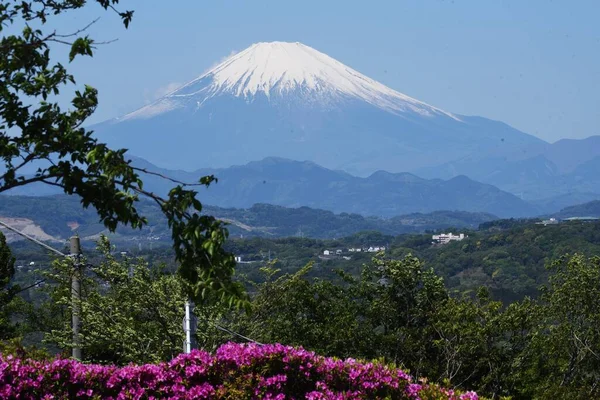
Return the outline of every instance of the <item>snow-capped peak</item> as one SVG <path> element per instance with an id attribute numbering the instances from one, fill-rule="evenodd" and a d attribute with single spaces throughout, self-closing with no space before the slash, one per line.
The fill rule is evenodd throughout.
<path id="1" fill-rule="evenodd" d="M 154 103 L 126 116 L 125 119 L 153 116 L 178 107 L 179 100 L 195 100 L 196 104 L 201 105 L 207 100 L 220 94 L 226 93 L 237 97 L 252 98 L 261 92 L 269 98 L 273 95 L 284 95 L 297 89 L 301 89 L 303 94 L 312 93 L 328 99 L 343 98 L 360 99 L 378 107 L 394 113 L 415 113 L 425 116 L 443 115 L 459 120 L 456 116 L 398 92 L 358 72 L 327 55 L 301 43 L 275 42 L 260 42 L 234 55 L 194 80 Z"/>

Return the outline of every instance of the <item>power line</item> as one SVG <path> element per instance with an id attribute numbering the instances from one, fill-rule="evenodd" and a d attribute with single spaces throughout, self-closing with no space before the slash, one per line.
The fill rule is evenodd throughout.
<path id="1" fill-rule="evenodd" d="M 0 220 L 0 225 L 17 234 L 59 255 L 65 257 L 69 257 L 69 256 L 34 238 L 22 232 L 7 224 Z M 235 336 L 239 337 L 247 341 L 262 345 L 262 343 L 240 334 L 223 327 L 210 321 L 216 328 L 229 334 Z M 28 287 L 19 291 L 18 293 L 37 285 L 46 281 L 46 279 L 43 279 Z M 270 249 L 269 251 L 269 260 L 270 258 Z"/>
<path id="2" fill-rule="evenodd" d="M 68 256 L 58 250 L 53 248 L 38 240 L 22 232 L 0 220 L 0 225 L 4 226 L 7 229 L 49 250 L 63 257 L 67 257 Z M 15 292 L 14 295 L 21 293 L 46 281 L 48 279 L 44 279 L 40 280 L 35 283 L 24 288 L 22 288 Z"/>
<path id="3" fill-rule="evenodd" d="M 72 309 L 72 322 L 73 338 L 72 355 L 74 359 L 81 360 L 81 347 L 80 324 L 80 295 L 81 283 L 80 276 L 82 273 L 82 266 L 79 262 L 79 257 L 81 252 L 80 245 L 80 241 L 79 237 L 75 236 L 70 239 L 71 256 L 75 263 L 75 270 L 72 278 L 71 291 L 72 297 L 71 301 Z M 68 256 L 60 251 L 28 235 L 1 221 L 0 225 L 17 234 L 60 256 L 67 258 Z M 45 279 L 35 284 L 36 285 L 46 280 Z"/>
<path id="4" fill-rule="evenodd" d="M 4 227 L 13 232 L 35 243 L 63 257 L 68 257 L 67 255 L 56 249 L 20 231 L 7 224 L 2 221 L 0 221 L 0 225 L 4 226 Z"/>
<path id="5" fill-rule="evenodd" d="M 218 329 L 235 336 L 237 336 L 250 342 L 257 343 L 255 344 L 262 345 L 262 343 L 235 332 L 230 330 L 210 321 L 209 322 L 211 323 Z"/>
<path id="6" fill-rule="evenodd" d="M 21 288 L 17 291 L 11 294 L 15 295 L 19 294 L 23 292 L 39 285 L 46 282 L 47 279 L 45 278 L 40 280 L 39 280 L 33 284 L 30 285 L 24 288 Z"/>

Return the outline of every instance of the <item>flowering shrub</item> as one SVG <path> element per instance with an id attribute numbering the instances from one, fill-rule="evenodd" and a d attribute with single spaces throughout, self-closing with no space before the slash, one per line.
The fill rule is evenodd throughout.
<path id="1" fill-rule="evenodd" d="M 330 399 L 435 399 L 474 400 L 479 399 L 474 392 L 460 394 L 423 382 L 415 382 L 405 372 L 379 364 L 358 362 L 352 359 L 341 360 L 319 356 L 303 349 L 274 344 L 270 345 L 238 344 L 230 343 L 220 347 L 214 355 L 203 351 L 195 351 L 190 354 L 182 354 L 168 363 L 125 366 L 121 368 L 110 366 L 89 365 L 66 359 L 47 361 L 24 360 L 10 356 L 0 358 L 0 399 L 41 399 L 64 398 L 93 399 L 208 399 L 215 398 L 238 399 L 307 399 L 311 400 Z"/>

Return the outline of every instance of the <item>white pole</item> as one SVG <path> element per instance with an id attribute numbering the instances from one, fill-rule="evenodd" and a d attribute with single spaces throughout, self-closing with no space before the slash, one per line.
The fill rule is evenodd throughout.
<path id="1" fill-rule="evenodd" d="M 185 313 L 184 326 L 185 336 L 184 353 L 191 353 L 192 342 L 191 339 L 191 309 L 189 300 L 185 302 Z"/>

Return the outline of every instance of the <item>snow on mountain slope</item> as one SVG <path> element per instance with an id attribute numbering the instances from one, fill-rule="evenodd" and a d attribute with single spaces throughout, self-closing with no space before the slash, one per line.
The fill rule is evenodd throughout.
<path id="1" fill-rule="evenodd" d="M 125 116 L 124 119 L 152 117 L 185 105 L 190 99 L 194 99 L 199 107 L 208 99 L 225 93 L 251 100 L 258 94 L 264 94 L 268 99 L 272 96 L 285 96 L 299 89 L 305 94 L 311 92 L 320 96 L 321 101 L 336 99 L 351 98 L 359 99 L 382 109 L 396 113 L 415 113 L 425 116 L 444 115 L 459 121 L 458 117 L 391 89 L 380 83 L 363 75 L 329 56 L 301 43 L 272 42 L 264 43 L 255 44 L 231 57 L 194 80 L 154 103 Z"/>

